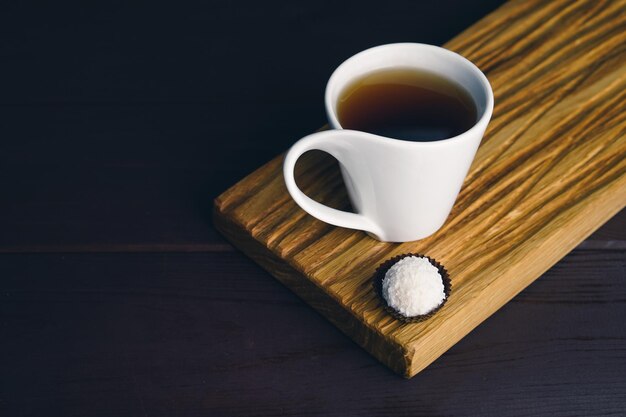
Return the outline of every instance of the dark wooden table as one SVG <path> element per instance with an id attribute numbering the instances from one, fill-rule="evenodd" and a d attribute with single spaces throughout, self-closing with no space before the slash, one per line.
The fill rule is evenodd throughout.
<path id="1" fill-rule="evenodd" d="M 426 415 L 529 416 L 624 415 L 626 401 L 626 213 L 620 213 L 531 286 L 414 379 L 404 381 L 376 361 L 220 237 L 210 223 L 211 200 L 230 185 L 324 122 L 322 99 L 326 79 L 341 60 L 372 45 L 411 40 L 439 45 L 499 5 L 500 1 L 469 2 L 442 0 L 435 2 L 280 2 L 239 4 L 170 4 L 143 8 L 125 3 L 30 6 L 13 2 L 0 9 L 0 258 L 0 416 L 223 415 Z"/>

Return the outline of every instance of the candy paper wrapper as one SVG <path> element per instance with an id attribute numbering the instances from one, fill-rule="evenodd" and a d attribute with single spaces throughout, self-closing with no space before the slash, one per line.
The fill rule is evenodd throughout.
<path id="1" fill-rule="evenodd" d="M 407 253 L 389 259 L 381 264 L 377 269 L 374 275 L 373 284 L 374 289 L 381 301 L 386 311 L 395 318 L 405 323 L 414 323 L 426 320 L 431 317 L 444 306 L 450 296 L 451 288 L 451 283 L 449 275 L 444 266 L 434 259 L 426 255 L 415 253 Z M 428 259 L 430 263 L 438 269 L 443 281 L 445 298 L 438 306 L 426 314 L 410 317 L 406 317 L 387 304 L 387 302 L 383 296 L 382 286 L 382 282 L 387 272 L 395 263 L 404 258 L 409 256 L 422 257 Z"/>

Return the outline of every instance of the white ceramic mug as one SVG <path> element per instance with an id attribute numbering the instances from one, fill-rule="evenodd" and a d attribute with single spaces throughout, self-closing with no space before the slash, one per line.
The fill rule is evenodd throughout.
<path id="1" fill-rule="evenodd" d="M 437 46 L 413 43 L 399 43 L 379 46 L 361 52 L 342 63 L 331 76 L 326 87 L 325 102 L 329 123 L 334 130 L 322 131 L 302 138 L 291 147 L 285 157 L 283 169 L 287 189 L 297 204 L 314 217 L 333 225 L 365 231 L 380 241 L 401 242 L 422 239 L 436 232 L 444 223 L 452 208 L 484 133 L 493 111 L 493 92 L 485 75 L 472 63 L 458 54 Z M 477 108 L 477 122 L 468 130 L 452 138 L 423 142 L 399 140 L 359 131 L 342 129 L 337 116 L 337 103 L 344 87 L 366 73 L 389 68 L 414 68 L 432 72 L 458 83 L 468 91 Z M 323 150 L 338 159 L 349 197 L 356 212 L 352 213 L 331 208 L 313 200 L 300 191 L 294 179 L 294 169 L 297 159 L 304 153 L 311 150 Z"/>

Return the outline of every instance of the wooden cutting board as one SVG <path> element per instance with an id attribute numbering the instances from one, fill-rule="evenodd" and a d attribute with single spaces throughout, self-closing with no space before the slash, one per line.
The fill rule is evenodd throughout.
<path id="1" fill-rule="evenodd" d="M 490 79 L 496 96 L 494 116 L 452 212 L 442 230 L 425 240 L 400 244 L 378 242 L 362 232 L 326 225 L 302 211 L 287 194 L 281 170 L 282 156 L 273 159 L 215 199 L 214 216 L 215 226 L 233 243 L 382 362 L 407 378 L 418 373 L 542 274 L 626 204 L 626 6 L 624 1 L 536 1 L 511 1 L 444 45 L 474 61 Z M 386 314 L 371 285 L 372 274 L 382 261 L 405 252 L 425 253 L 443 263 L 450 272 L 453 288 L 448 303 L 433 318 L 421 323 L 403 324 Z M 309 196 L 325 204 L 344 209 L 349 206 L 336 162 L 320 153 L 310 153 L 300 160 L 297 172 L 298 184 Z"/>

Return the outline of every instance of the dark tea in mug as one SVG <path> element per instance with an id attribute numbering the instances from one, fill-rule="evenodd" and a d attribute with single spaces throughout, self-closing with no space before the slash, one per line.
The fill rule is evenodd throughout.
<path id="1" fill-rule="evenodd" d="M 477 121 L 477 111 L 475 103 L 468 92 L 457 83 L 434 73 L 410 68 L 396 68 L 371 72 L 356 79 L 344 88 L 340 95 L 337 107 L 337 115 L 342 128 L 367 132 L 391 138 L 412 141 L 434 141 L 454 137 L 470 129 Z"/>

